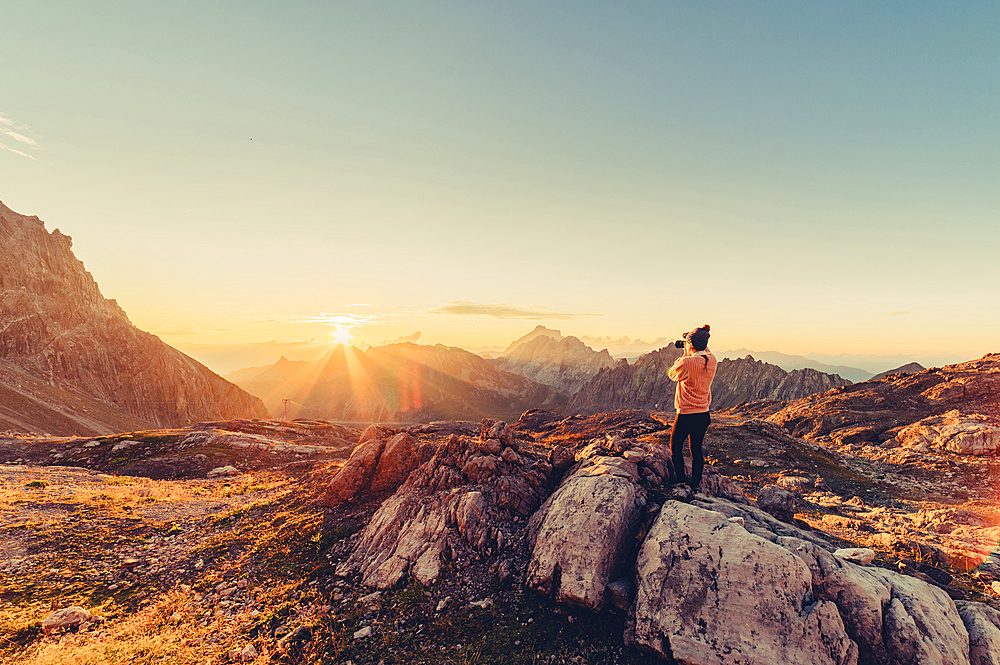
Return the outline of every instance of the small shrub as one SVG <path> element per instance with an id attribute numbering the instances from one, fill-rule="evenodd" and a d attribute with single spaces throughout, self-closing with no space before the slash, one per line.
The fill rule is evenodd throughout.
<path id="1" fill-rule="evenodd" d="M 26 488 L 37 489 L 43 489 L 49 486 L 49 482 L 42 480 L 36 480 L 26 483 L 25 486 Z"/>

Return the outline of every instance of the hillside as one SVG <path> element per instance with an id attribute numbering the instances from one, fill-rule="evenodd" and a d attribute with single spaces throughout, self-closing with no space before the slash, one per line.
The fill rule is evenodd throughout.
<path id="1" fill-rule="evenodd" d="M 73 253 L 71 239 L 56 230 L 48 233 L 40 219 L 19 214 L 0 204 L 0 358 L 9 370 L 1 377 L 8 392 L 34 403 L 18 416 L 18 423 L 7 421 L 15 429 L 41 431 L 57 434 L 108 433 L 122 429 L 126 416 L 153 426 L 169 427 L 203 420 L 267 416 L 262 403 L 189 357 L 134 326 L 114 300 L 104 299 L 96 282 Z M 66 403 L 56 391 L 44 396 L 38 390 L 17 387 L 19 373 L 79 397 Z M 94 402 L 102 404 L 103 408 L 85 406 Z M 39 385 L 26 379 L 21 384 Z M 64 418 L 52 416 L 59 411 Z"/>

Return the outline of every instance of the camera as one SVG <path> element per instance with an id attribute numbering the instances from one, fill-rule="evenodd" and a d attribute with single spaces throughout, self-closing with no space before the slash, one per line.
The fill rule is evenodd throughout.
<path id="1" fill-rule="evenodd" d="M 674 341 L 674 347 L 680 349 L 684 348 L 684 345 L 689 333 L 683 333 L 682 339 Z"/>

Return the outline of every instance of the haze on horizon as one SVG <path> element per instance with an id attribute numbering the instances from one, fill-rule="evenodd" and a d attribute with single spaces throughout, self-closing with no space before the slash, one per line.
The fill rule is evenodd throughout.
<path id="1" fill-rule="evenodd" d="M 801 354 L 903 356 L 931 365 L 995 352 L 1000 324 L 996 249 L 1000 236 L 1000 127 L 997 120 L 1000 6 L 984 3 L 941 6 L 852 3 L 828 7 L 787 3 L 709 5 L 558 3 L 488 6 L 441 3 L 360 5 L 211 3 L 26 3 L 6 9 L 0 32 L 4 95 L 0 97 L 0 201 L 65 233 L 107 297 L 117 299 L 133 322 L 219 371 L 318 354 L 336 340 L 370 345 L 404 339 L 499 350 L 540 323 L 603 349 L 626 337 L 654 347 L 705 321 L 713 326 L 713 346 Z"/>

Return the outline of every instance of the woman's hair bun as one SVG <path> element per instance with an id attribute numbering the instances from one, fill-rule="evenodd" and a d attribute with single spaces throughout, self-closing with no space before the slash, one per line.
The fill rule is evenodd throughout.
<path id="1" fill-rule="evenodd" d="M 710 331 L 710 327 L 709 324 L 705 324 L 702 328 L 704 331 L 708 332 Z"/>

